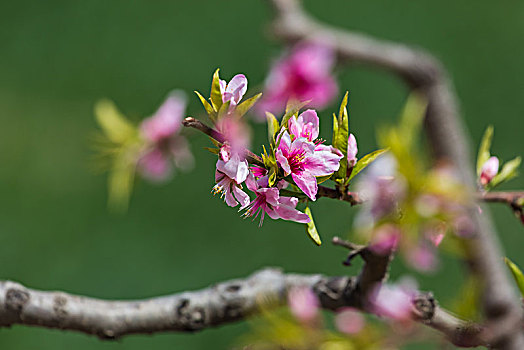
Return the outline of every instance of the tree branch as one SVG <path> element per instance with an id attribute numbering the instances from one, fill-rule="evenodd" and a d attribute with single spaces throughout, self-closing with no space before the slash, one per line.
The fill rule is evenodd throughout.
<path id="1" fill-rule="evenodd" d="M 438 61 L 427 53 L 401 44 L 378 40 L 365 35 L 335 28 L 320 23 L 305 13 L 298 0 L 267 0 L 275 10 L 274 31 L 278 38 L 288 41 L 313 40 L 330 44 L 342 59 L 372 65 L 389 71 L 403 78 L 410 87 L 424 93 L 428 101 L 428 108 L 425 120 L 425 127 L 433 153 L 437 159 L 452 163 L 467 189 L 474 193 L 475 189 L 475 179 L 472 169 L 466 135 L 460 120 L 454 90 L 446 72 Z M 524 337 L 521 330 L 514 322 L 522 318 L 522 311 L 501 258 L 503 255 L 487 209 L 481 216 L 472 204 L 470 211 L 471 218 L 476 229 L 476 235 L 465 242 L 471 255 L 472 266 L 483 282 L 483 306 L 488 321 L 493 324 L 498 323 L 509 324 L 504 331 L 494 337 L 494 348 L 524 350 Z"/>
<path id="2" fill-rule="evenodd" d="M 295 287 L 310 287 L 319 298 L 322 308 L 335 311 L 343 307 L 359 307 L 363 304 L 361 298 L 362 294 L 357 291 L 358 277 L 328 277 L 317 275 L 283 274 L 279 269 L 264 269 L 245 279 L 237 279 L 225 282 L 195 292 L 184 292 L 166 296 L 134 301 L 104 300 L 74 295 L 62 292 L 49 292 L 30 289 L 18 283 L 7 281 L 0 282 L 0 327 L 9 327 L 15 324 L 76 331 L 97 336 L 102 339 L 112 340 L 131 334 L 149 334 L 159 332 L 192 332 L 222 325 L 244 318 L 257 312 L 261 306 L 260 301 L 270 301 L 265 307 L 285 305 L 287 298 L 287 291 Z M 420 294 L 413 302 L 413 315 L 417 321 L 441 332 L 457 346 L 470 347 L 485 344 L 481 337 L 483 327 L 459 319 L 441 308 L 429 294 Z"/>

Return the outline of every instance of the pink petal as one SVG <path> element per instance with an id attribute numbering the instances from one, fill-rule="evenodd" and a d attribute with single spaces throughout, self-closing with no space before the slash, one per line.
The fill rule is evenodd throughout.
<path id="1" fill-rule="evenodd" d="M 292 174 L 292 177 L 297 186 L 312 200 L 314 201 L 316 200 L 316 196 L 318 189 L 316 178 L 308 172 L 303 172 L 300 174 Z"/>
<path id="2" fill-rule="evenodd" d="M 488 159 L 483 165 L 481 169 L 480 181 L 482 185 L 486 185 L 497 175 L 499 167 L 499 162 L 498 158 L 493 156 Z"/>
<path id="3" fill-rule="evenodd" d="M 248 82 L 246 77 L 242 74 L 236 74 L 231 80 L 228 84 L 225 91 L 232 95 L 231 101 L 231 105 L 237 105 L 247 91 L 247 86 Z"/>
<path id="4" fill-rule="evenodd" d="M 365 324 L 365 319 L 363 315 L 355 309 L 347 307 L 338 312 L 335 318 L 335 324 L 337 329 L 341 332 L 347 334 L 356 334 L 360 332 L 364 328 Z"/>
<path id="5" fill-rule="evenodd" d="M 138 162 L 138 169 L 143 176 L 151 181 L 160 182 L 167 180 L 172 174 L 172 167 L 168 159 L 164 153 L 160 150 L 155 148 L 149 152 L 142 156 Z"/>
<path id="6" fill-rule="evenodd" d="M 298 222 L 299 223 L 306 223 L 310 222 L 310 217 L 306 214 L 301 212 L 295 208 L 298 202 L 298 199 L 293 197 L 280 197 L 279 202 L 279 206 L 275 208 L 276 213 L 278 214 L 281 219 Z"/>
<path id="7" fill-rule="evenodd" d="M 348 148 L 347 152 L 348 166 L 352 167 L 356 164 L 357 160 L 356 156 L 358 152 L 357 142 L 355 136 L 352 134 L 350 134 L 348 140 Z"/>
<path id="8" fill-rule="evenodd" d="M 299 320 L 303 322 L 309 322 L 313 320 L 318 314 L 320 304 L 317 297 L 310 288 L 292 288 L 288 293 L 288 303 L 291 311 L 294 316 Z"/>
<path id="9" fill-rule="evenodd" d="M 153 116 L 142 121 L 141 129 L 144 136 L 151 141 L 156 142 L 174 135 L 181 128 L 181 121 L 185 112 L 186 104 L 185 96 L 182 92 L 176 91 L 169 95 Z"/>
<path id="10" fill-rule="evenodd" d="M 329 151 L 322 150 L 318 150 L 318 145 L 315 152 L 307 157 L 304 162 L 304 169 L 314 176 L 324 176 L 329 175 L 333 173 L 339 169 L 340 165 L 340 161 L 343 156 L 339 151 L 333 148 L 330 148 Z"/>

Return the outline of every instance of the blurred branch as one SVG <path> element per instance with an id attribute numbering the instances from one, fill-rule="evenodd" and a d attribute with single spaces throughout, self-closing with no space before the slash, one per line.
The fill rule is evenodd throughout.
<path id="1" fill-rule="evenodd" d="M 468 141 L 460 119 L 454 90 L 446 72 L 438 60 L 424 51 L 401 44 L 384 41 L 351 31 L 338 29 L 319 22 L 306 14 L 298 0 L 267 0 L 273 7 L 275 14 L 273 29 L 277 37 L 288 42 L 311 40 L 328 44 L 333 47 L 341 59 L 375 66 L 389 71 L 401 77 L 411 88 L 419 91 L 426 96 L 428 103 L 425 126 L 431 148 L 436 159 L 452 163 L 467 189 L 474 193 L 475 189 L 475 179 L 468 146 Z M 476 235 L 466 241 L 471 260 L 472 271 L 480 277 L 484 285 L 483 296 L 483 306 L 488 323 L 506 325 L 499 334 L 494 334 L 493 348 L 524 350 L 524 337 L 520 328 L 515 322 L 522 319 L 522 310 L 502 261 L 503 254 L 487 210 L 484 208 L 482 215 L 472 205 L 470 211 L 476 230 Z"/>
<path id="2" fill-rule="evenodd" d="M 328 277 L 317 275 L 283 274 L 279 269 L 264 269 L 245 279 L 237 279 L 217 284 L 208 288 L 192 292 L 184 292 L 167 296 L 132 301 L 104 300 L 74 295 L 62 292 L 48 292 L 29 289 L 17 283 L 8 281 L 0 282 L 0 327 L 9 327 L 16 324 L 75 331 L 97 336 L 102 339 L 113 340 L 129 334 L 150 334 L 158 332 L 192 332 L 229 323 L 246 317 L 255 313 L 261 308 L 273 307 L 284 305 L 287 300 L 287 291 L 295 287 L 311 287 L 319 299 L 323 308 L 334 311 L 347 306 L 360 307 L 362 294 L 357 292 L 358 277 Z M 481 336 L 483 327 L 461 320 L 439 307 L 433 298 L 428 294 L 422 294 L 413 300 L 413 314 L 415 319 L 421 323 L 442 332 L 456 346 L 471 347 L 485 344 Z"/>

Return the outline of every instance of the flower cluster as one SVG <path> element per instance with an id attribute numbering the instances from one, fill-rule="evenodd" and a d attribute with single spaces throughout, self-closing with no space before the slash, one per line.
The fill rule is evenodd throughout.
<path id="1" fill-rule="evenodd" d="M 309 233 L 316 243 L 321 244 L 308 207 L 304 213 L 296 208 L 300 201 L 316 201 L 319 189 L 319 183 L 328 179 L 333 180 L 342 193 L 347 190 L 350 178 L 354 176 L 368 164 L 372 162 L 379 153 L 365 157 L 365 164 L 356 171 L 358 150 L 355 136 L 349 133 L 346 105 L 348 96 L 344 98 L 338 117 L 335 121 L 332 146 L 320 138 L 319 117 L 316 111 L 312 109 L 300 110 L 305 104 L 292 101 L 286 106 L 286 110 L 280 121 L 271 113 L 267 111 L 269 147 L 263 147 L 263 153 L 260 157 L 248 151 L 249 141 L 247 128 L 242 117 L 258 99 L 260 94 L 242 102 L 248 86 L 247 78 L 241 74 L 236 75 L 228 82 L 221 80 L 217 71 L 213 77 L 210 98 L 206 100 L 201 94 L 197 93 L 215 128 L 216 135 L 215 148 L 210 150 L 218 156 L 216 165 L 214 193 L 222 196 L 226 204 L 232 207 L 240 207 L 246 217 L 260 218 L 260 226 L 266 215 L 273 219 L 282 219 L 307 224 Z"/>
<path id="2" fill-rule="evenodd" d="M 282 195 L 281 190 L 291 183 L 295 185 L 312 200 L 316 200 L 317 188 L 317 177 L 329 176 L 339 169 L 339 163 L 343 155 L 340 151 L 331 146 L 324 145 L 322 140 L 318 140 L 319 130 L 319 119 L 314 109 L 290 115 L 273 136 L 270 152 L 265 154 L 261 163 L 250 168 L 246 156 L 248 143 L 246 128 L 236 109 L 243 108 L 240 103 L 247 89 L 247 80 L 244 75 L 237 75 L 228 83 L 218 78 L 218 74 L 215 74 L 213 85 L 218 81 L 221 98 L 218 103 L 211 98 L 204 106 L 211 106 L 216 114 L 212 119 L 215 123 L 215 127 L 222 137 L 219 147 L 216 151 L 218 157 L 216 168 L 214 194 L 220 193 L 228 206 L 235 207 L 240 205 L 240 209 L 245 209 L 244 215 L 248 217 L 260 217 L 261 225 L 266 214 L 273 219 L 283 219 L 307 224 L 311 219 L 308 215 L 296 209 L 298 197 Z M 222 105 L 229 102 L 228 111 L 219 115 Z M 252 200 L 244 190 L 244 186 L 255 196 Z"/>

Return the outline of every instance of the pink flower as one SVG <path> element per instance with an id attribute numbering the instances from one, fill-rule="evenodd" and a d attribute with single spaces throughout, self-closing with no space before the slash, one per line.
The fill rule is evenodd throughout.
<path id="1" fill-rule="evenodd" d="M 316 145 L 304 138 L 296 138 L 292 141 L 288 131 L 283 131 L 280 137 L 278 146 L 276 152 L 276 158 L 283 170 L 286 176 L 291 175 L 293 180 L 296 184 L 310 199 L 315 200 L 318 189 L 316 177 L 329 175 L 338 170 L 340 160 L 343 156 L 341 152 L 331 146 L 327 146 L 320 144 Z"/>
<path id="2" fill-rule="evenodd" d="M 352 134 L 350 134 L 348 140 L 347 158 L 348 162 L 348 168 L 350 168 L 354 167 L 357 162 L 357 158 L 356 156 L 358 152 L 357 142 L 355 136 Z"/>
<path id="3" fill-rule="evenodd" d="M 145 138 L 153 142 L 160 142 L 173 136 L 181 129 L 181 123 L 186 107 L 186 100 L 184 94 L 176 90 L 175 92 L 171 93 L 154 115 L 142 121 L 140 128 Z"/>
<path id="4" fill-rule="evenodd" d="M 236 181 L 237 185 L 245 181 L 249 173 L 249 168 L 247 160 L 245 158 L 245 152 L 249 142 L 249 132 L 243 123 L 238 119 L 232 116 L 227 116 L 218 122 L 216 126 L 218 131 L 223 135 L 225 139 L 219 153 L 219 158 L 216 164 L 216 169 L 230 178 Z"/>
<path id="5" fill-rule="evenodd" d="M 388 284 L 379 285 L 374 289 L 369 298 L 372 312 L 380 316 L 390 318 L 397 321 L 410 321 L 412 317 L 412 301 L 416 294 L 416 287 L 409 283 L 401 283 L 397 285 L 386 285 Z"/>
<path id="6" fill-rule="evenodd" d="M 320 304 L 318 299 L 311 289 L 306 287 L 302 288 L 295 287 L 288 292 L 288 304 L 293 315 L 300 321 L 306 323 L 310 322 L 316 318 L 318 314 Z"/>
<path id="7" fill-rule="evenodd" d="M 429 272 L 433 271 L 437 268 L 438 262 L 435 252 L 434 248 L 429 246 L 426 242 L 422 241 L 413 248 L 412 248 L 406 252 L 406 259 L 409 264 L 414 268 L 420 271 L 425 272 Z"/>
<path id="8" fill-rule="evenodd" d="M 250 199 L 248 195 L 242 190 L 242 186 L 235 180 L 231 178 L 225 174 L 217 170 L 215 173 L 215 180 L 216 184 L 213 188 L 213 193 L 215 194 L 220 193 L 227 205 L 231 207 L 235 207 L 240 204 L 240 209 L 244 208 L 250 203 Z"/>
<path id="9" fill-rule="evenodd" d="M 369 245 L 369 249 L 376 254 L 381 255 L 386 255 L 390 254 L 394 250 L 395 250 L 401 237 L 401 233 L 399 228 L 392 224 L 386 224 L 381 226 L 374 231 L 373 236 Z"/>
<path id="10" fill-rule="evenodd" d="M 278 187 L 267 187 L 268 178 L 266 176 L 256 181 L 252 174 L 246 179 L 246 184 L 249 189 L 254 192 L 256 196 L 254 200 L 247 206 L 247 210 L 243 215 L 256 218 L 261 214 L 260 225 L 261 226 L 266 213 L 273 219 L 281 219 L 298 222 L 299 223 L 306 223 L 310 221 L 310 219 L 308 215 L 295 209 L 298 203 L 298 199 L 294 197 L 280 197 Z"/>
<path id="11" fill-rule="evenodd" d="M 138 161 L 137 167 L 141 174 L 148 179 L 155 181 L 163 181 L 168 179 L 173 172 L 173 164 L 179 168 L 187 168 L 192 165 L 193 159 L 185 138 L 178 134 L 181 127 L 181 121 L 185 112 L 186 102 L 183 93 L 175 91 L 167 98 L 154 115 L 144 120 L 141 124 L 140 129 L 143 137 L 147 143 L 146 149 Z"/>
<path id="12" fill-rule="evenodd" d="M 365 319 L 363 315 L 354 308 L 347 307 L 339 311 L 335 317 L 335 324 L 337 329 L 341 332 L 347 334 L 356 334 L 360 332 L 364 328 L 365 324 Z"/>
<path id="13" fill-rule="evenodd" d="M 357 185 L 357 190 L 364 203 L 356 218 L 355 223 L 356 227 L 371 227 L 378 220 L 395 212 L 398 202 L 405 196 L 406 188 L 405 182 L 401 176 L 397 174 L 395 158 L 387 154 L 380 157 L 377 161 L 373 162 Z"/>
<path id="14" fill-rule="evenodd" d="M 231 106 L 236 106 L 240 101 L 247 90 L 247 86 L 248 82 L 246 77 L 242 74 L 237 74 L 231 79 L 229 83 L 224 80 L 219 81 L 220 85 L 220 89 L 222 96 L 223 104 L 229 101 Z"/>
<path id="15" fill-rule="evenodd" d="M 493 178 L 497 175 L 499 167 L 499 161 L 497 157 L 493 156 L 492 156 L 482 165 L 480 178 L 480 182 L 482 186 L 485 186 L 490 183 Z"/>
<path id="16" fill-rule="evenodd" d="M 327 105 L 338 92 L 337 84 L 332 75 L 331 71 L 334 64 L 334 54 L 331 48 L 327 46 L 314 43 L 306 43 L 295 46 L 289 55 L 278 60 L 272 67 L 265 84 L 264 94 L 258 108 L 262 116 L 266 110 L 278 114 L 283 110 L 287 102 L 292 99 L 302 102 L 310 101 L 308 105 L 315 108 L 322 108 Z"/>
<path id="17" fill-rule="evenodd" d="M 290 134 L 296 138 L 304 138 L 308 140 L 306 141 L 312 142 L 318 138 L 319 132 L 319 119 L 316 111 L 312 109 L 309 109 L 301 113 L 298 117 L 293 115 L 288 122 L 288 129 Z"/>

